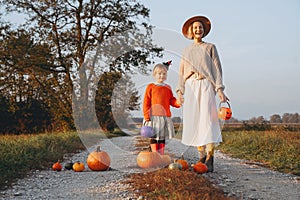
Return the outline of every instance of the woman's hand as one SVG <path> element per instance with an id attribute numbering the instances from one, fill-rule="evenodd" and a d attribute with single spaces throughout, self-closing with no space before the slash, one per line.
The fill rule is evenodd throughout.
<path id="1" fill-rule="evenodd" d="M 220 102 L 224 102 L 229 101 L 229 98 L 224 94 L 223 90 L 219 89 L 218 91 L 218 95 L 220 99 Z"/>
<path id="2" fill-rule="evenodd" d="M 181 92 L 177 92 L 177 101 L 181 106 L 184 102 L 184 98 L 182 93 Z"/>

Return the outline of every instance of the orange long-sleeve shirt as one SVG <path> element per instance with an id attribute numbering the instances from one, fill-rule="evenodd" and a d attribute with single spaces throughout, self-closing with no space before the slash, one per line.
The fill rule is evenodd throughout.
<path id="1" fill-rule="evenodd" d="M 143 106 L 144 119 L 146 120 L 150 120 L 150 116 L 164 116 L 171 117 L 170 105 L 174 107 L 179 108 L 180 106 L 173 95 L 172 90 L 170 86 L 166 84 L 162 85 L 152 83 L 147 86 L 144 97 Z"/>

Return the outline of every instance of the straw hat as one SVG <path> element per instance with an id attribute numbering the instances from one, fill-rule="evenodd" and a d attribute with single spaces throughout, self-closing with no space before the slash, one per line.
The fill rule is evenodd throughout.
<path id="1" fill-rule="evenodd" d="M 211 23 L 209 19 L 207 17 L 203 16 L 195 16 L 190 18 L 183 24 L 182 31 L 183 35 L 187 38 L 189 39 L 193 39 L 192 30 L 192 26 L 190 26 L 194 23 L 192 22 L 199 21 L 203 24 L 204 28 L 204 32 L 203 37 L 205 37 L 210 31 L 211 27 Z"/>

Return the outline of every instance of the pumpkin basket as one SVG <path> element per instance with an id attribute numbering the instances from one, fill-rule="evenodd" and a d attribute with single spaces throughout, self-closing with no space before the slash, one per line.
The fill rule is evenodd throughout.
<path id="1" fill-rule="evenodd" d="M 219 104 L 218 117 L 218 118 L 222 120 L 227 120 L 231 119 L 232 115 L 232 112 L 231 107 L 228 101 L 224 102 L 220 102 Z M 222 107 L 221 104 L 223 103 L 227 103 L 227 107 Z"/>

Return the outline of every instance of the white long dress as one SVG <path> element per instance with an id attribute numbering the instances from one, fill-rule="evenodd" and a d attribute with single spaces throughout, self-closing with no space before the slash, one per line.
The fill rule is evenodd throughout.
<path id="1" fill-rule="evenodd" d="M 211 83 L 206 79 L 199 80 L 194 78 L 193 76 L 185 81 L 185 92 L 183 108 L 183 126 L 182 143 L 187 145 L 194 146 L 202 146 L 211 143 L 215 143 L 217 146 L 222 140 L 222 136 L 217 113 L 217 109 L 214 89 Z"/>

